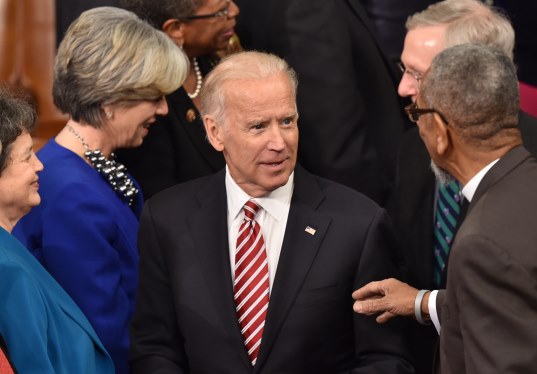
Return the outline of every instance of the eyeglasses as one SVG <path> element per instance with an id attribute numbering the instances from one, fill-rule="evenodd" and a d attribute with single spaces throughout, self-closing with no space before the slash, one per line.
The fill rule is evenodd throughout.
<path id="1" fill-rule="evenodd" d="M 431 113 L 437 113 L 445 124 L 448 125 L 449 123 L 441 113 L 437 110 L 433 108 L 429 109 L 423 108 L 418 108 L 417 104 L 416 103 L 412 103 L 404 108 L 405 111 L 412 122 L 418 122 L 420 118 L 421 115 Z"/>
<path id="2" fill-rule="evenodd" d="M 403 74 L 408 74 L 414 78 L 418 83 L 418 85 L 421 81 L 423 77 L 424 76 L 420 73 L 406 67 L 405 66 L 402 62 L 398 62 L 397 65 Z"/>
<path id="3" fill-rule="evenodd" d="M 183 20 L 187 20 L 204 19 L 210 18 L 227 17 L 229 13 L 229 9 L 231 2 L 231 0 L 226 0 L 226 4 L 223 8 L 216 12 L 210 14 L 196 15 L 188 16 L 183 18 Z"/>

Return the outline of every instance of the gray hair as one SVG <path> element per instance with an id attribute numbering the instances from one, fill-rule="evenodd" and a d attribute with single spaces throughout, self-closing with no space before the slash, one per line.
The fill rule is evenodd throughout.
<path id="1" fill-rule="evenodd" d="M 473 43 L 491 45 L 501 50 L 512 59 L 515 39 L 514 30 L 508 18 L 496 8 L 487 5 L 477 0 L 445 0 L 431 5 L 426 9 L 409 17 L 406 23 L 407 31 L 422 27 L 432 26 L 447 25 L 445 37 L 445 48 L 460 44 Z"/>
<path id="2" fill-rule="evenodd" d="M 516 69 L 512 61 L 501 51 L 495 48 L 480 44 L 463 44 L 446 49 L 434 58 L 430 69 L 426 74 L 421 84 L 420 95 L 425 105 L 434 108 L 444 115 L 449 122 L 449 126 L 454 126 L 466 142 L 479 146 L 493 145 L 493 142 L 487 142 L 506 130 L 518 128 L 519 94 Z"/>
<path id="3" fill-rule="evenodd" d="M 7 87 L 0 87 L 0 174 L 9 165 L 11 150 L 11 146 L 16 139 L 24 132 L 31 132 L 35 126 L 37 117 L 35 107 L 22 98 L 17 97 L 23 93 L 10 92 Z"/>
<path id="4" fill-rule="evenodd" d="M 286 73 L 293 91 L 293 95 L 296 100 L 296 95 L 298 83 L 296 72 L 282 59 L 276 55 L 254 51 L 248 52 L 242 52 L 231 55 L 223 59 L 207 76 L 202 87 L 200 95 L 201 104 L 200 113 L 204 116 L 210 114 L 214 116 L 219 123 L 224 123 L 225 117 L 225 97 L 223 87 L 230 81 L 246 79 L 261 79 L 271 77 L 280 73 Z"/>
<path id="5" fill-rule="evenodd" d="M 194 14 L 195 10 L 205 4 L 206 0 L 120 0 L 120 5 L 124 8 L 135 13 L 137 16 L 146 21 L 158 29 L 162 29 L 163 24 L 170 19 L 183 19 Z"/>
<path id="6" fill-rule="evenodd" d="M 100 128 L 103 118 L 102 105 L 117 105 L 128 106 L 139 100 L 153 100 L 176 90 L 185 80 L 189 66 L 188 58 L 167 36 L 140 19 L 133 13 L 122 9 L 110 7 L 99 7 L 87 11 L 71 24 L 59 47 L 55 62 L 53 88 L 54 103 L 63 112 L 68 114 L 76 121 Z"/>

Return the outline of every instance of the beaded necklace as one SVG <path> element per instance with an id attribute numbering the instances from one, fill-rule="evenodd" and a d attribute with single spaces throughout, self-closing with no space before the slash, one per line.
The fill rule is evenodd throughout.
<path id="1" fill-rule="evenodd" d="M 196 98 L 199 94 L 202 86 L 203 80 L 200 70 L 199 65 L 196 58 L 194 56 L 193 61 L 193 65 L 196 77 L 196 86 L 195 90 L 192 94 L 187 92 L 188 98 L 192 99 Z"/>
<path id="2" fill-rule="evenodd" d="M 120 196 L 126 200 L 131 207 L 135 198 L 139 192 L 134 183 L 127 173 L 125 166 L 115 160 L 115 154 L 111 152 L 110 159 L 107 159 L 99 149 L 91 150 L 89 146 L 79 133 L 71 126 L 67 123 L 66 127 L 83 146 L 86 150 L 84 154 L 85 157 L 90 163 L 104 178 Z"/>

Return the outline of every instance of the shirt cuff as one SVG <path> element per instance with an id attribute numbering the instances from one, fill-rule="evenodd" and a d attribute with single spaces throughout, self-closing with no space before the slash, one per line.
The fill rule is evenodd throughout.
<path id="1" fill-rule="evenodd" d="M 436 307 L 436 300 L 438 292 L 438 290 L 432 290 L 431 293 L 429 297 L 428 304 L 429 315 L 436 329 L 438 334 L 440 334 L 441 328 L 441 327 Z"/>

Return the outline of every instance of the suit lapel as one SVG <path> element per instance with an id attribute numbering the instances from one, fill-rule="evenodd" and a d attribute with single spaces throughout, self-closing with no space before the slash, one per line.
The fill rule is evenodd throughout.
<path id="1" fill-rule="evenodd" d="M 260 350 L 257 363 L 253 372 L 260 372 L 270 353 L 272 347 L 275 343 L 279 332 L 300 290 L 319 249 L 330 224 L 331 220 L 328 216 L 318 213 L 316 210 L 324 198 L 316 180 L 299 166 L 295 170 L 295 183 L 286 230 L 274 282 L 271 293 L 268 311 Z M 315 230 L 313 235 L 311 231 L 308 227 Z"/>
<path id="2" fill-rule="evenodd" d="M 95 346 L 100 348 L 101 352 L 107 352 L 103 344 L 96 334 L 94 330 L 87 319 L 79 309 L 73 307 L 76 307 L 72 301 L 64 299 L 63 295 L 59 295 L 62 297 L 58 297 L 59 302 L 59 306 L 62 311 L 78 325 L 79 325 L 81 329 L 85 331 L 89 337 L 93 340 Z"/>
<path id="3" fill-rule="evenodd" d="M 36 281 L 40 282 L 44 293 L 51 295 L 49 303 L 56 305 L 60 309 L 84 331 L 94 342 L 96 347 L 99 347 L 103 352 L 107 352 L 101 341 L 85 316 L 80 309 L 66 292 L 60 285 L 20 242 L 5 231 L 6 230 L 0 229 L 0 241 L 8 244 L 14 246 L 14 251 L 21 259 L 20 263 L 25 267 L 28 268 L 30 273 L 35 274 Z"/>
<path id="4" fill-rule="evenodd" d="M 247 367 L 251 367 L 237 320 L 234 300 L 229 253 L 227 221 L 227 201 L 225 185 L 225 169 L 215 174 L 199 192 L 197 196 L 200 206 L 198 213 L 191 218 L 189 222 L 192 236 L 200 261 L 200 265 L 219 316 L 223 327 L 234 340 L 243 362 Z M 207 233 L 210 227 L 211 233 Z"/>

